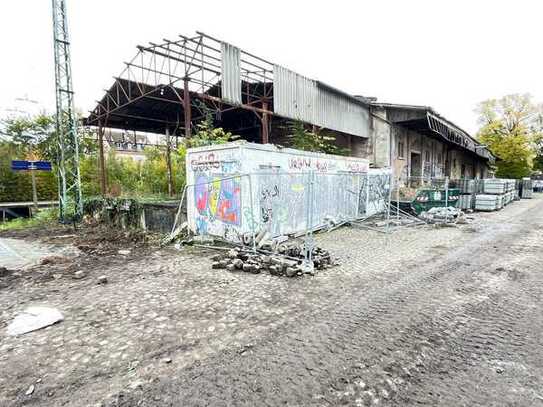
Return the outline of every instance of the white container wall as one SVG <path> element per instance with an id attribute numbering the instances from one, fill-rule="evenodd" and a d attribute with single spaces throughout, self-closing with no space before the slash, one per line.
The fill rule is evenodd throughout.
<path id="1" fill-rule="evenodd" d="M 384 209 L 390 170 L 370 170 L 368 160 L 350 157 L 336 156 L 258 144 L 236 142 L 188 150 L 186 158 L 187 174 L 187 210 L 189 229 L 198 234 L 206 234 L 240 242 L 246 235 L 266 230 L 272 237 L 305 231 L 309 226 L 315 227 L 331 221 L 338 222 Z"/>

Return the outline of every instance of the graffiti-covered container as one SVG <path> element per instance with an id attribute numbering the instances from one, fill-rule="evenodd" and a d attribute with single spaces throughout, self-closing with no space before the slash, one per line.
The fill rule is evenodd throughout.
<path id="1" fill-rule="evenodd" d="M 197 234 L 211 235 L 237 242 L 242 241 L 245 235 L 265 230 L 272 236 L 296 233 L 306 230 L 310 224 L 314 227 L 330 221 L 336 222 L 357 217 L 360 210 L 360 189 L 364 184 L 363 177 L 369 173 L 369 161 L 365 159 L 330 155 L 244 142 L 234 142 L 225 144 L 188 149 L 186 157 L 187 191 L 187 212 L 189 228 Z"/>

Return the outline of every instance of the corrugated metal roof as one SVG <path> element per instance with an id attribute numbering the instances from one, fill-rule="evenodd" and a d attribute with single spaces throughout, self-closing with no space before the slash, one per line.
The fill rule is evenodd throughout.
<path id="1" fill-rule="evenodd" d="M 274 65 L 274 112 L 285 117 L 306 122 L 333 130 L 368 138 L 369 128 L 369 112 L 364 102 L 356 98 L 316 81 L 305 77 L 278 65 Z"/>
<path id="2" fill-rule="evenodd" d="M 434 129 L 431 123 L 431 120 L 437 121 L 454 132 L 458 132 L 466 138 L 465 142 L 459 144 L 466 149 L 474 152 L 478 155 L 493 161 L 495 158 L 488 148 L 482 145 L 478 140 L 473 137 L 466 131 L 462 129 L 458 126 L 438 113 L 431 106 L 401 104 L 374 102 L 371 105 L 385 108 L 405 110 L 414 110 L 424 112 L 428 120 L 429 127 L 436 132 L 441 133 L 436 129 Z"/>

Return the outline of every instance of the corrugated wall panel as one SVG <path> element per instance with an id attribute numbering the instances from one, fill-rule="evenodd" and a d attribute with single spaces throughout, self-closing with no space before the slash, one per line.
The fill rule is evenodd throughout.
<path id="1" fill-rule="evenodd" d="M 313 122 L 314 107 L 313 105 L 315 96 L 316 86 L 316 82 L 275 64 L 274 69 L 274 111 L 278 114 L 292 119 Z"/>
<path id="2" fill-rule="evenodd" d="M 221 60 L 222 81 L 221 85 L 222 91 L 222 98 L 234 104 L 241 104 L 242 100 L 241 97 L 241 86 L 240 63 L 240 49 L 224 42 L 221 45 Z"/>
<path id="3" fill-rule="evenodd" d="M 316 99 L 317 112 L 315 115 L 315 120 L 318 125 L 335 130 L 364 137 L 368 137 L 369 129 L 369 112 L 366 107 L 346 97 L 329 90 L 325 88 L 317 87 L 317 94 Z"/>
<path id="4" fill-rule="evenodd" d="M 369 112 L 366 107 L 347 97 L 326 88 L 318 85 L 316 81 L 309 79 L 278 65 L 274 65 L 274 112 L 285 117 L 306 122 L 338 131 L 363 137 L 368 137 L 369 129 Z"/>

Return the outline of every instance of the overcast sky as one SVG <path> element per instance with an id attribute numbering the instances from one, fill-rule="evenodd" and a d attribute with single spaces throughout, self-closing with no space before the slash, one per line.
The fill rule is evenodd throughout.
<path id="1" fill-rule="evenodd" d="M 68 0 L 69 24 L 72 43 L 72 59 L 76 107 L 87 112 L 121 71 L 124 63 L 134 56 L 138 45 L 200 30 L 231 43 L 268 60 L 351 93 L 377 97 L 384 102 L 428 105 L 471 133 L 478 128 L 473 110 L 478 102 L 511 93 L 532 93 L 537 101 L 543 102 L 542 2 L 535 0 L 498 1 L 472 0 L 409 1 L 405 0 L 339 1 L 269 1 L 93 0 Z M 0 60 L 0 115 L 5 117 L 6 109 L 29 105 L 15 99 L 26 98 L 39 102 L 36 106 L 52 111 L 54 107 L 54 84 L 51 0 L 1 0 L 0 5 L 0 39 L 3 56 Z"/>

